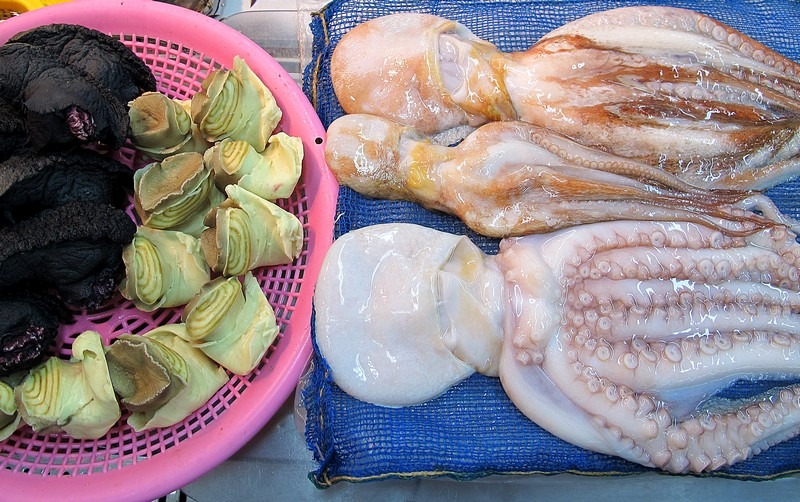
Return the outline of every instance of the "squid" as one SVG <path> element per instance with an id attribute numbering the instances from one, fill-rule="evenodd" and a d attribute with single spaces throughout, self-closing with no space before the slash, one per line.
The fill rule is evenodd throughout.
<path id="1" fill-rule="evenodd" d="M 499 378 L 509 398 L 523 414 L 549 432 L 580 447 L 674 473 L 702 473 L 735 464 L 800 433 L 800 246 L 794 233 L 782 227 L 763 229 L 746 236 L 732 236 L 694 222 L 616 221 L 577 226 L 549 233 L 503 239 L 496 255 L 486 254 L 466 237 L 406 223 L 366 226 L 340 236 L 326 254 L 316 291 L 315 339 L 337 385 L 353 397 L 382 406 L 407 406 L 431 400 L 475 372 Z M 738 380 L 779 381 L 767 392 L 742 400 L 727 400 L 717 393 Z"/>
<path id="2" fill-rule="evenodd" d="M 800 65 L 717 20 L 696 12 L 670 7 L 642 6 L 615 9 L 580 18 L 549 33 L 525 51 L 504 53 L 457 22 L 428 14 L 402 13 L 376 18 L 360 24 L 342 37 L 331 57 L 331 77 L 337 98 L 346 113 L 374 114 L 432 134 L 463 126 L 476 127 L 491 121 L 517 120 L 548 128 L 587 146 L 656 166 L 698 187 L 764 190 L 800 173 Z"/>
<path id="3" fill-rule="evenodd" d="M 409 126 L 369 114 L 349 114 L 334 120 L 327 130 L 326 160 L 339 182 L 368 197 L 414 201 L 429 209 L 456 215 L 476 232 L 489 237 L 505 237 L 547 232 L 577 224 L 624 219 L 631 220 L 691 221 L 716 227 L 727 233 L 750 233 L 755 228 L 764 228 L 777 224 L 797 225 L 779 212 L 768 197 L 751 191 L 709 190 L 696 187 L 659 168 L 581 145 L 551 130 L 518 121 L 493 122 L 482 125 L 455 146 L 438 145 L 440 138 L 430 137 Z"/>

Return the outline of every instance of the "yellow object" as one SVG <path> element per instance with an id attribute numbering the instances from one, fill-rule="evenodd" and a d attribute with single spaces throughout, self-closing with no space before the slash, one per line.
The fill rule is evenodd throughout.
<path id="1" fill-rule="evenodd" d="M 0 21 L 25 12 L 50 5 L 64 2 L 69 0 L 0 0 Z"/>

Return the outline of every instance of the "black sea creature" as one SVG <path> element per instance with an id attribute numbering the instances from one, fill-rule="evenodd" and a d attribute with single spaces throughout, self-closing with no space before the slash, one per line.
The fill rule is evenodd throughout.
<path id="1" fill-rule="evenodd" d="M 6 128 L 15 136 L 24 135 L 26 140 L 23 148 L 35 151 L 52 151 L 89 143 L 100 143 L 111 148 L 118 148 L 124 144 L 129 129 L 128 102 L 144 92 L 156 90 L 156 81 L 146 64 L 121 42 L 99 31 L 73 24 L 55 24 L 36 28 L 16 35 L 0 48 L 0 97 L 7 105 L 0 107 L 0 133 Z M 0 141 L 0 160 L 19 151 L 20 145 L 14 140 L 9 148 Z M 24 127 L 20 132 L 19 120 Z"/>
<path id="2" fill-rule="evenodd" d="M 57 55 L 59 61 L 79 71 L 97 84 L 107 89 L 120 100 L 126 103 L 132 100 L 144 91 L 155 90 L 156 81 L 148 66 L 127 47 L 116 39 L 101 32 L 83 26 L 71 24 L 50 24 L 19 33 L 10 39 L 8 43 L 21 43 L 43 48 L 48 52 Z"/>
<path id="3" fill-rule="evenodd" d="M 10 104 L 0 94 L 0 160 L 5 157 L 4 153 L 9 152 L 20 151 L 25 145 L 27 141 L 27 135 L 23 118 L 17 112 L 16 108 Z"/>
<path id="4" fill-rule="evenodd" d="M 17 371 L 28 369 L 43 360 L 46 355 L 50 345 L 57 335 L 60 323 L 69 318 L 68 311 L 60 301 L 48 295 L 22 293 L 18 294 L 0 296 L 0 376 L 7 376 Z"/>
<path id="5" fill-rule="evenodd" d="M 115 293 L 123 270 L 122 249 L 132 241 L 137 225 L 123 209 L 130 201 L 133 172 L 126 165 L 96 151 L 120 148 L 129 134 L 128 103 L 143 93 L 156 90 L 156 81 L 148 66 L 121 42 L 103 33 L 78 25 L 54 24 L 19 33 L 0 47 L 0 377 L 29 369 L 43 360 L 57 335 L 60 325 L 71 320 L 71 307 L 93 310 L 108 302 Z"/>
<path id="6" fill-rule="evenodd" d="M 71 152 L 43 154 L 28 154 L 16 155 L 0 163 L 0 227 L 13 224 L 42 210 L 57 207 L 67 202 L 77 200 L 121 206 L 126 203 L 125 196 L 132 188 L 132 170 L 123 164 L 109 157 L 90 150 L 79 149 Z"/>
<path id="7" fill-rule="evenodd" d="M 126 212 L 113 206 L 81 201 L 72 201 L 53 209 L 47 209 L 12 226 L 0 229 L 0 291 L 11 291 L 15 286 L 40 291 L 53 288 L 67 304 L 93 309 L 106 302 L 116 290 L 116 285 L 122 269 L 122 247 L 131 242 L 137 226 Z"/>

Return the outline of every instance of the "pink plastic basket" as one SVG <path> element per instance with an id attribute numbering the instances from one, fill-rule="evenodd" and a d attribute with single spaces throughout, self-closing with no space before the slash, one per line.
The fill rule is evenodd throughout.
<path id="1" fill-rule="evenodd" d="M 290 135 L 302 138 L 305 151 L 302 176 L 294 195 L 280 203 L 300 218 L 306 231 L 302 255 L 291 265 L 259 270 L 255 273 L 275 310 L 281 331 L 278 339 L 257 368 L 247 377 L 234 376 L 208 403 L 179 424 L 171 427 L 135 433 L 125 422 L 126 415 L 104 438 L 92 441 L 73 439 L 63 435 L 36 435 L 26 426 L 0 445 L 0 499 L 82 501 L 153 500 L 196 479 L 232 455 L 262 428 L 291 394 L 310 356 L 310 325 L 313 290 L 323 257 L 332 241 L 334 213 L 338 187 L 324 161 L 325 131 L 309 102 L 287 72 L 255 43 L 222 23 L 180 7 L 148 0 L 80 0 L 35 10 L 0 23 L 0 45 L 20 31 L 51 23 L 74 23 L 97 29 L 120 39 L 152 68 L 162 92 L 173 97 L 188 98 L 200 89 L 200 83 L 212 69 L 231 66 L 234 55 L 240 55 L 271 90 L 284 113 L 279 128 Z M 54 350 L 63 357 L 70 357 L 72 339 L 87 328 L 99 331 L 107 343 L 124 332 L 142 333 L 157 325 L 179 321 L 180 310 L 163 310 L 148 314 L 139 311 L 119 295 L 107 307 L 91 312 L 77 312 L 78 323 L 63 327 Z M 131 148 L 124 148 L 116 155 L 133 168 L 145 163 Z"/>

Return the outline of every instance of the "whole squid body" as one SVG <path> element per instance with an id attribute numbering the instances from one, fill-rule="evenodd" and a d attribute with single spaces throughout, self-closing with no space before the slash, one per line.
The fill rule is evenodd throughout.
<path id="1" fill-rule="evenodd" d="M 662 168 L 697 186 L 764 190 L 800 173 L 800 66 L 732 28 L 702 14 L 677 8 L 645 6 L 620 8 L 590 15 L 567 24 L 545 35 L 527 51 L 503 53 L 459 23 L 431 15 L 412 13 L 395 14 L 367 21 L 346 33 L 337 45 L 331 59 L 331 76 L 337 97 L 346 113 L 376 114 L 413 127 L 428 135 L 460 126 L 477 126 L 489 121 L 519 120 L 549 128 L 586 145 Z"/>
<path id="2" fill-rule="evenodd" d="M 497 255 L 486 255 L 467 238 L 411 224 L 384 224 L 357 229 L 337 239 L 326 256 L 315 293 L 315 338 L 338 386 L 357 399 L 384 406 L 408 406 L 432 399 L 475 372 L 499 377 L 509 398 L 526 416 L 552 434 L 581 447 L 676 473 L 710 471 L 739 462 L 800 433 L 800 248 L 793 233 L 781 227 L 760 230 L 746 237 L 731 236 L 691 222 L 616 221 L 577 226 L 551 233 L 504 239 Z M 778 383 L 768 391 L 743 400 L 728 400 L 715 394 L 741 378 Z"/>
<path id="3" fill-rule="evenodd" d="M 518 121 L 491 122 L 478 127 L 455 146 L 437 144 L 441 140 L 449 141 L 449 134 L 432 138 L 411 127 L 375 115 L 349 114 L 334 120 L 327 129 L 326 160 L 340 183 L 368 197 L 414 201 L 427 208 L 455 215 L 478 233 L 492 237 L 507 237 L 546 232 L 578 224 L 617 220 L 690 221 L 709 225 L 729 233 L 752 233 L 753 229 L 782 224 L 797 225 L 780 213 L 768 197 L 751 191 L 729 190 L 712 190 L 696 187 L 659 168 L 582 145 L 549 129 Z"/>

